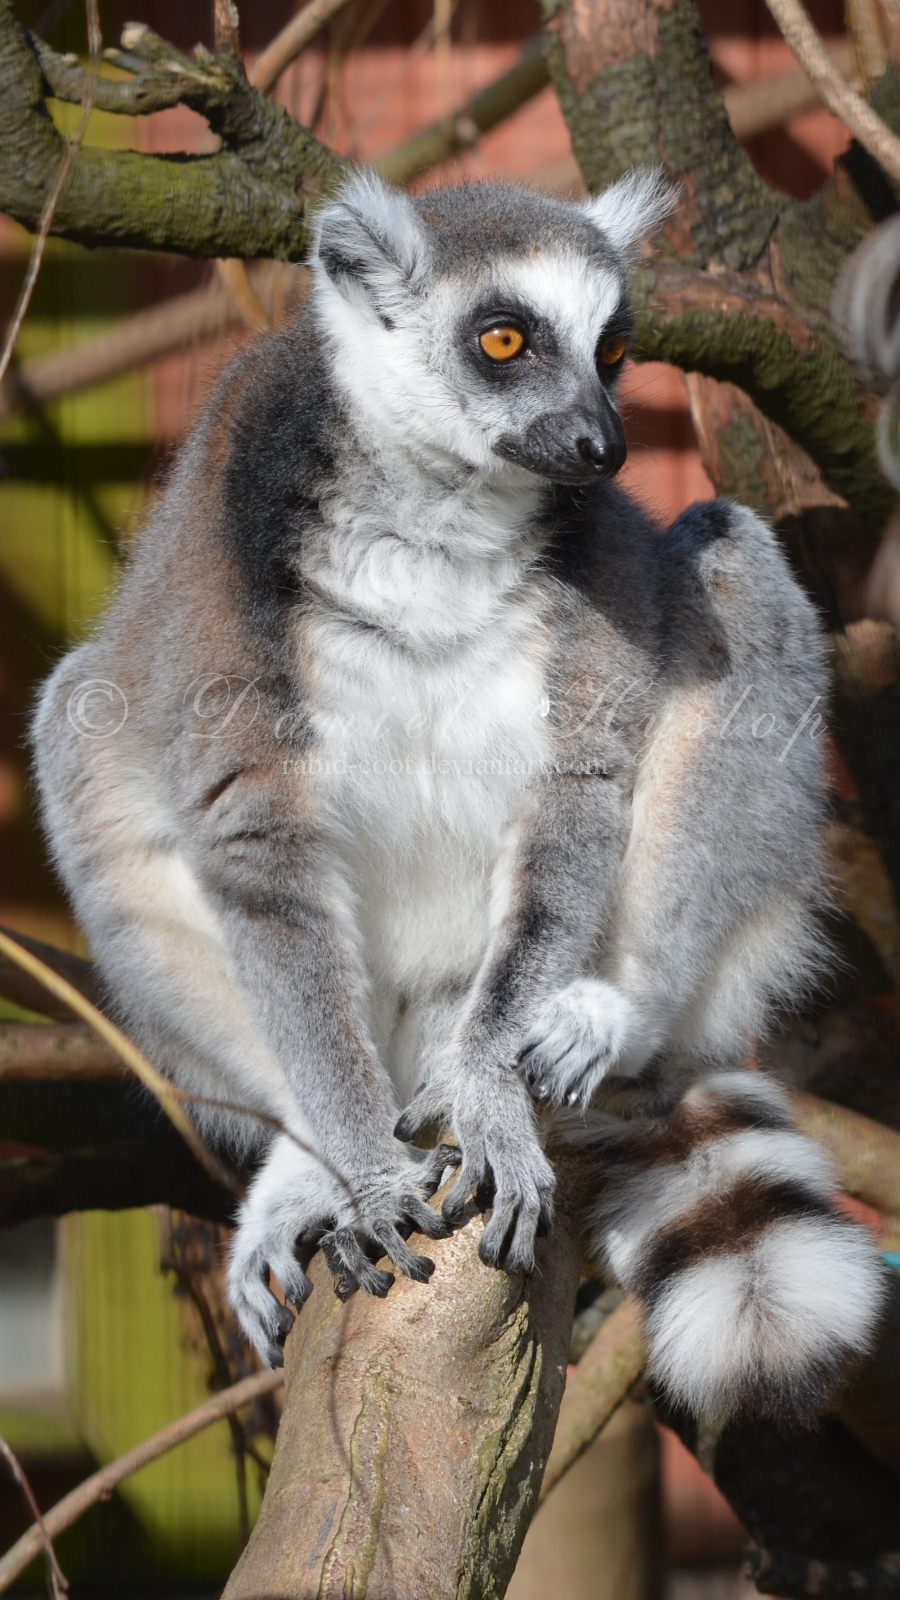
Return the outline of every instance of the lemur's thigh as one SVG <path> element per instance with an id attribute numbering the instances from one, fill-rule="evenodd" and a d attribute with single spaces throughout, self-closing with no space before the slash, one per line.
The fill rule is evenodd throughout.
<path id="1" fill-rule="evenodd" d="M 152 774 L 134 759 L 66 730 L 40 774 L 58 859 L 93 954 L 112 993 L 121 998 L 124 1023 L 157 1066 L 192 1091 L 218 1101 L 227 1100 L 299 1124 L 299 1112 L 279 1062 L 256 1027 L 236 976 L 215 910 L 174 835 L 174 828 L 158 795 Z M 267 1125 L 197 1109 L 197 1120 L 243 1146 L 267 1142 L 272 1132 Z"/>

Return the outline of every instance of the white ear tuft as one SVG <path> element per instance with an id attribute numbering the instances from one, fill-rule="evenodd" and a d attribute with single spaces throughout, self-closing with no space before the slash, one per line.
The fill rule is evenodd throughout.
<path id="1" fill-rule="evenodd" d="M 389 324 L 402 302 L 416 287 L 427 269 L 429 253 L 426 227 L 406 194 L 385 184 L 372 172 L 358 172 L 349 179 L 334 198 L 319 210 L 316 231 L 316 263 L 346 298 L 375 311 L 381 321 Z"/>
<path id="2" fill-rule="evenodd" d="M 614 248 L 627 259 L 633 256 L 641 239 L 651 233 L 675 210 L 680 198 L 678 189 L 667 180 L 661 169 L 639 168 L 628 173 L 614 184 L 585 203 L 584 209 L 590 220 L 607 238 Z"/>

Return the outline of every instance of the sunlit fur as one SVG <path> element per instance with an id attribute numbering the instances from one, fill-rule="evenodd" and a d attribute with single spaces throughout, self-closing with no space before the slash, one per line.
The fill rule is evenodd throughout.
<path id="1" fill-rule="evenodd" d="M 674 202 L 656 174 L 641 173 L 579 206 L 495 184 L 405 196 L 362 174 L 319 209 L 309 305 L 296 322 L 243 353 L 225 374 L 158 496 L 106 620 L 51 676 L 35 721 L 37 771 L 52 850 L 118 1013 L 161 1068 L 195 1093 L 248 1110 L 197 1109 L 205 1134 L 262 1161 L 240 1213 L 228 1280 L 235 1311 L 266 1361 L 277 1362 L 290 1317 L 269 1291 L 273 1271 L 296 1306 L 309 1292 L 303 1264 L 320 1242 L 342 1290 L 387 1291 L 379 1255 L 420 1280 L 429 1266 L 405 1241 L 461 1220 L 466 1196 L 490 1182 L 494 1199 L 479 1249 L 489 1265 L 530 1270 L 537 1231 L 551 1222 L 555 1179 L 543 1147 L 552 1124 L 596 1155 L 597 1199 L 584 1226 L 605 1268 L 644 1297 L 653 1368 L 675 1399 L 699 1409 L 758 1405 L 804 1415 L 821 1404 L 870 1339 L 881 1296 L 876 1254 L 864 1235 L 829 1209 L 830 1173 L 748 1073 L 703 1086 L 705 1073 L 742 1062 L 748 1037 L 808 988 L 825 961 L 816 915 L 823 881 L 818 841 L 823 789 L 819 716 L 826 694 L 821 633 L 771 533 L 751 512 L 722 501 L 691 508 L 665 532 L 610 482 L 625 453 L 615 380 L 599 349 L 629 336 L 628 262 Z M 441 1216 L 425 1204 L 451 1157 L 408 1142 L 448 1123 L 464 1162 Z M 522 330 L 521 351 L 492 366 L 479 336 L 503 321 Z M 79 711 L 89 684 L 128 713 L 107 733 Z M 628 1116 L 614 1109 L 626 1081 L 637 1097 Z"/>

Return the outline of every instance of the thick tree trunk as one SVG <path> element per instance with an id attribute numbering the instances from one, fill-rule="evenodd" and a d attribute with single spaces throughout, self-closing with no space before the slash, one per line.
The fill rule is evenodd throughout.
<path id="1" fill-rule="evenodd" d="M 488 1269 L 477 1258 L 483 1219 L 475 1216 L 447 1242 L 417 1241 L 437 1262 L 428 1287 L 400 1278 L 383 1302 L 358 1294 L 344 1306 L 336 1299 L 320 1257 L 311 1270 L 316 1288 L 287 1341 L 285 1406 L 267 1493 L 253 1536 L 225 1591 L 225 1600 L 458 1600 L 500 1600 L 506 1589 L 538 1497 L 562 1395 L 582 1252 L 565 1217 L 556 1220 L 551 1238 L 540 1243 L 537 1270 L 527 1279 Z"/>

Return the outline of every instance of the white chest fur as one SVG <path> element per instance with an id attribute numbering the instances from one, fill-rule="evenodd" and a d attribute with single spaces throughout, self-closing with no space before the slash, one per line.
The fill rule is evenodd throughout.
<path id="1" fill-rule="evenodd" d="M 374 982 L 412 1001 L 473 977 L 487 944 L 492 876 L 502 845 L 521 810 L 525 791 L 548 758 L 543 682 L 548 636 L 543 620 L 545 590 L 541 578 L 528 570 L 531 554 L 511 525 L 499 532 L 494 517 L 490 553 L 470 527 L 468 552 L 446 542 L 401 539 L 372 512 L 361 537 L 351 542 L 348 529 L 317 552 L 309 573 L 323 603 L 304 624 L 302 669 L 318 741 L 311 769 L 331 820 L 331 833 L 349 876 L 365 960 Z"/>

